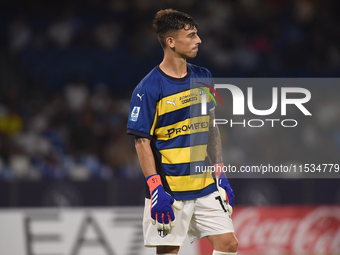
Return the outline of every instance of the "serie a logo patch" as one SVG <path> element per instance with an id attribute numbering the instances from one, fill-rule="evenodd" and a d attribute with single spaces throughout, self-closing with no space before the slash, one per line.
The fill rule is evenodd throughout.
<path id="1" fill-rule="evenodd" d="M 135 106 L 132 111 L 131 113 L 130 120 L 133 121 L 137 121 L 140 110 L 140 107 Z"/>

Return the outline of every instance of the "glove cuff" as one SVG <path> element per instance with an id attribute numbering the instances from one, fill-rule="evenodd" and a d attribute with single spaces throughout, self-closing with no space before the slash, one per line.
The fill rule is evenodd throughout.
<path id="1" fill-rule="evenodd" d="M 150 190 L 150 193 L 151 195 L 154 190 L 155 189 L 160 185 L 162 185 L 162 184 L 161 180 L 160 175 L 156 174 L 154 175 L 148 176 L 146 179 L 148 185 Z"/>
<path id="2" fill-rule="evenodd" d="M 215 175 L 216 176 L 219 178 L 226 178 L 226 176 L 224 172 L 224 164 L 223 162 L 219 162 L 214 164 L 213 163 L 213 167 Z"/>

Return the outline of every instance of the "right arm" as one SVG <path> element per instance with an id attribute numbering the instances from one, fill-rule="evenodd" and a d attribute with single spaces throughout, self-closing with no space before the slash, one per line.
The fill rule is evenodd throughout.
<path id="1" fill-rule="evenodd" d="M 157 104 L 158 96 L 157 91 L 145 89 L 142 85 L 138 85 L 132 96 L 130 106 L 130 115 L 127 127 L 127 133 L 135 136 L 135 146 L 140 165 L 142 169 L 150 193 L 151 203 L 150 211 L 152 224 L 157 224 L 157 228 L 160 230 L 168 230 L 175 225 L 175 218 L 173 210 L 171 206 L 172 204 L 176 209 L 180 210 L 180 205 L 176 204 L 174 199 L 170 194 L 166 193 L 162 184 L 161 176 L 156 172 L 156 164 L 151 145 L 153 123 L 157 120 Z"/>
<path id="2" fill-rule="evenodd" d="M 159 175 L 157 174 L 155 165 L 155 161 L 150 144 L 150 139 L 145 138 L 141 137 L 135 137 L 135 146 L 140 164 L 150 190 L 151 199 L 152 203 L 151 209 L 151 216 L 152 224 L 157 224 L 158 230 L 164 230 L 167 234 L 171 227 L 175 227 L 175 218 L 174 213 L 171 207 L 172 204 L 177 210 L 181 210 L 181 205 L 176 202 L 169 194 L 165 192 Z M 156 201 L 160 200 L 159 203 Z"/>
<path id="3" fill-rule="evenodd" d="M 135 140 L 135 146 L 140 164 L 143 172 L 144 176 L 147 177 L 151 175 L 157 174 L 155 165 L 155 161 L 152 150 L 150 144 L 150 139 L 145 138 L 141 137 L 136 137 Z"/>

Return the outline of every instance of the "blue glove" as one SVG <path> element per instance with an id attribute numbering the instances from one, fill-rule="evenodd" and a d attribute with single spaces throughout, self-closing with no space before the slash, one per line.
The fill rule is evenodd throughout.
<path id="1" fill-rule="evenodd" d="M 222 163 L 216 163 L 218 164 L 214 164 L 215 170 L 216 182 L 218 190 L 219 193 L 223 201 L 225 201 L 228 205 L 228 209 L 230 213 L 231 215 L 233 211 L 233 210 L 235 195 L 234 197 L 234 193 L 230 185 L 224 172 L 222 171 L 218 171 L 215 169 L 223 169 L 224 164 Z"/>
<path id="2" fill-rule="evenodd" d="M 151 175 L 146 178 L 150 191 L 151 197 L 151 220 L 153 225 L 157 224 L 157 229 L 162 230 L 166 232 L 170 231 L 171 228 L 174 227 L 176 222 L 173 210 L 171 206 L 172 204 L 177 210 L 181 210 L 181 206 L 172 196 L 165 192 L 159 175 Z"/>

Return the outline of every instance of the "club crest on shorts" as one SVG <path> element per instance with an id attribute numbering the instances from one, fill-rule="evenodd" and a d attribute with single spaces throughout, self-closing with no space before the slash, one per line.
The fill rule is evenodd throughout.
<path id="1" fill-rule="evenodd" d="M 158 232 L 159 236 L 163 238 L 169 234 L 171 232 L 168 230 L 158 230 Z"/>
<path id="2" fill-rule="evenodd" d="M 140 107 L 135 106 L 132 111 L 131 113 L 130 120 L 133 121 L 137 121 L 140 110 Z"/>

